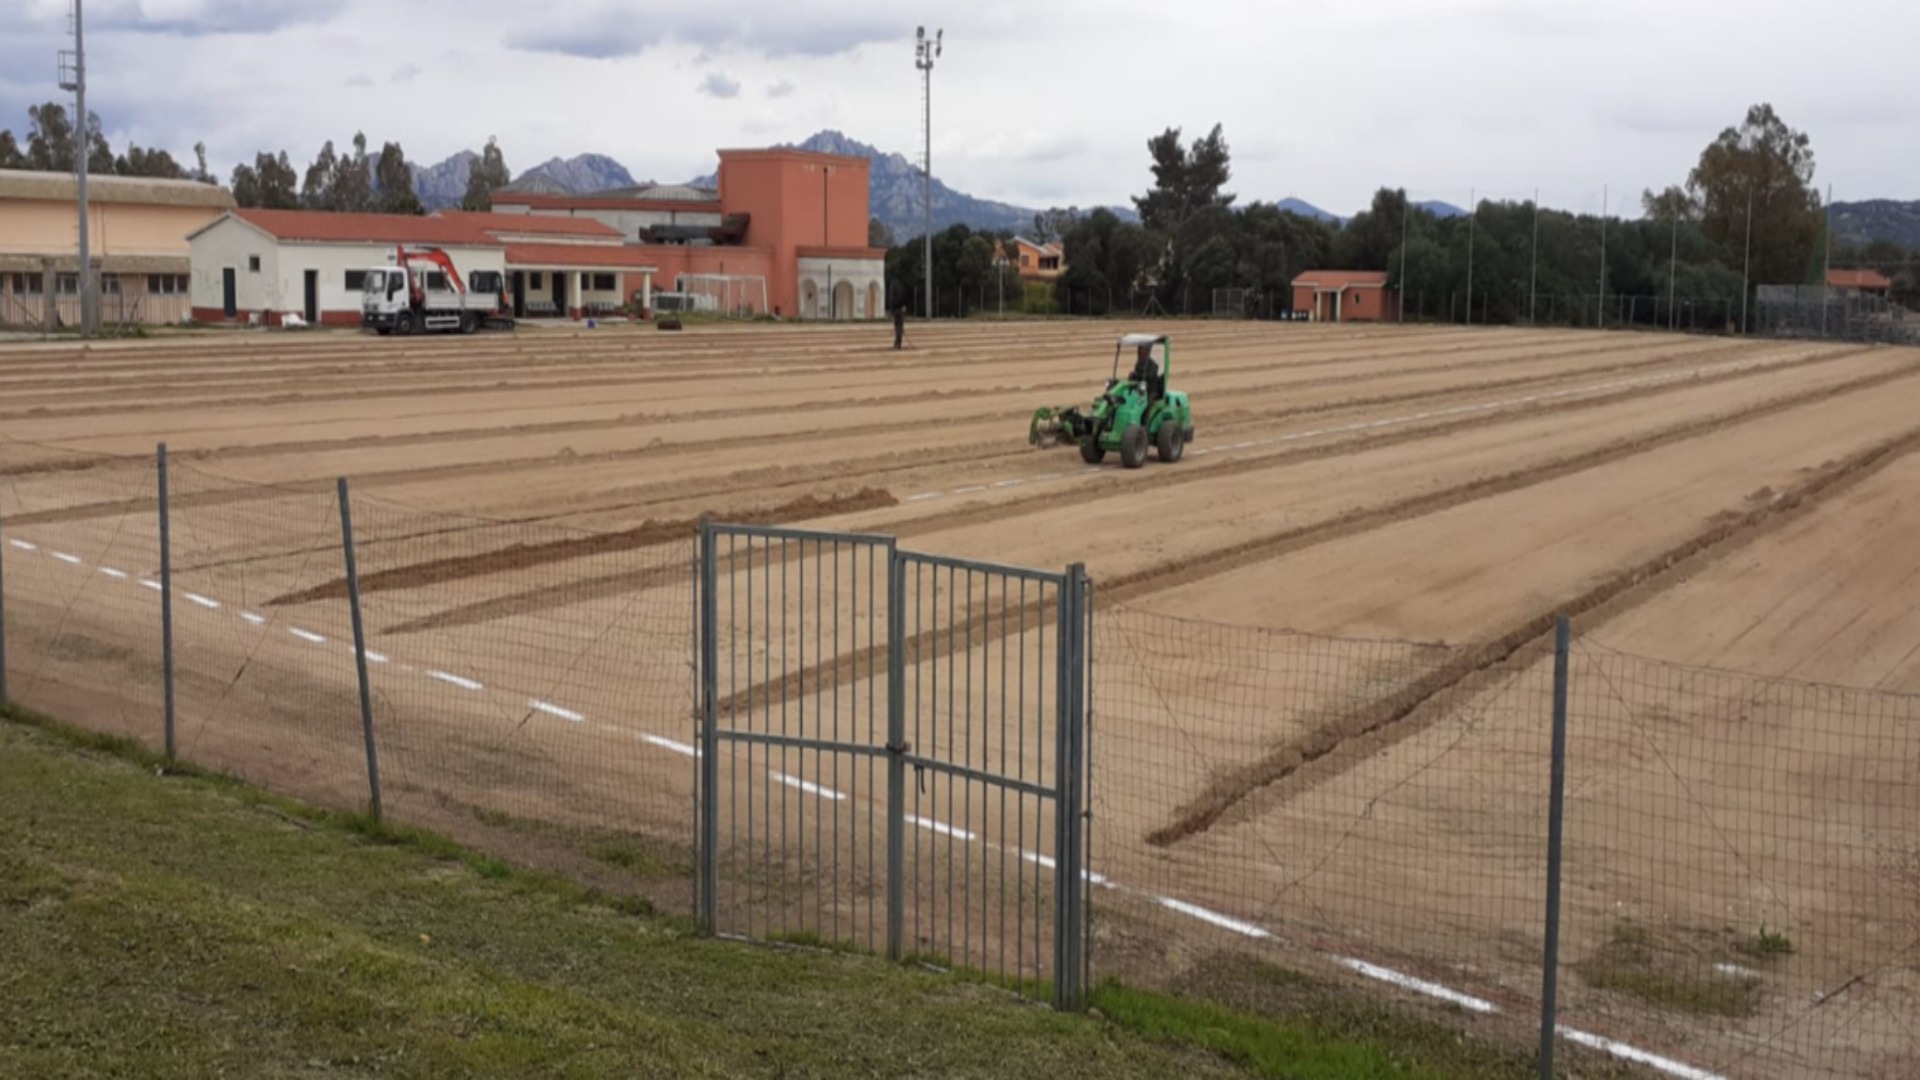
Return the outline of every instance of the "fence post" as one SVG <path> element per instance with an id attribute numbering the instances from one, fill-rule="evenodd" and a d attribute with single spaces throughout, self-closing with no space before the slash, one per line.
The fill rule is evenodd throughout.
<path id="1" fill-rule="evenodd" d="M 1081 898 L 1084 889 L 1082 839 L 1082 766 L 1085 689 L 1085 572 L 1082 563 L 1069 566 L 1061 589 L 1059 623 L 1061 677 L 1056 687 L 1060 698 L 1056 757 L 1055 930 L 1054 1008 L 1064 1011 L 1077 1010 L 1081 1004 L 1082 951 L 1084 947 Z"/>
<path id="2" fill-rule="evenodd" d="M 895 541 L 888 543 L 887 741 L 887 900 L 886 923 L 887 957 L 897 962 L 903 955 L 905 799 L 905 755 L 908 751 L 905 736 L 904 674 L 905 572 Z"/>
<path id="3" fill-rule="evenodd" d="M 1556 619 L 1552 727 L 1552 753 L 1549 818 L 1547 888 L 1539 1065 L 1541 1080 L 1552 1080 L 1557 1010 L 1556 1004 L 1560 917 L 1560 903 L 1569 677 L 1568 671 L 1570 628 L 1569 618 L 1563 613 Z"/>
<path id="4" fill-rule="evenodd" d="M 175 702 L 170 534 L 170 510 L 167 448 L 163 441 L 157 447 L 158 515 L 162 625 L 164 704 L 164 747 L 166 760 L 172 763 L 176 754 L 175 719 Z"/>
<path id="5" fill-rule="evenodd" d="M 382 797 L 371 703 L 370 683 L 350 503 L 348 480 L 343 476 L 337 479 L 337 486 L 346 576 L 350 605 L 364 743 L 370 792 L 370 811 L 372 819 L 377 822 L 382 819 Z"/>
<path id="6" fill-rule="evenodd" d="M 701 801 L 698 814 L 698 895 L 697 921 L 700 932 L 710 935 L 717 932 L 717 826 L 718 806 L 717 651 L 716 602 L 717 577 L 715 532 L 712 521 L 702 518 L 699 536 L 699 574 L 698 579 L 700 672 L 699 791 Z"/>

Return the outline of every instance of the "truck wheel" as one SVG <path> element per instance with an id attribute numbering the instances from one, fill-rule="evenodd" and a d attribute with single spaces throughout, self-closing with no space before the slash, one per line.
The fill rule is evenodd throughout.
<path id="1" fill-rule="evenodd" d="M 1100 443 L 1097 435 L 1089 435 L 1080 445 L 1080 451 L 1084 462 L 1091 465 L 1099 465 L 1104 458 L 1106 451 Z"/>
<path id="2" fill-rule="evenodd" d="M 1157 436 L 1156 447 L 1160 461 L 1171 464 L 1179 461 L 1183 457 L 1185 443 L 1183 431 L 1175 421 L 1167 420 L 1162 423 Z"/>
<path id="3" fill-rule="evenodd" d="M 478 320 L 472 312 L 463 312 L 460 318 L 459 332 L 463 334 L 472 334 L 478 329 Z"/>
<path id="4" fill-rule="evenodd" d="M 403 311 L 397 314 L 394 320 L 393 333 L 400 336 L 410 335 L 413 331 L 413 317 L 411 313 Z"/>
<path id="5" fill-rule="evenodd" d="M 1149 439 L 1145 428 L 1137 424 L 1129 424 L 1122 434 L 1120 453 L 1123 467 L 1129 469 L 1139 469 L 1145 462 L 1149 444 Z"/>

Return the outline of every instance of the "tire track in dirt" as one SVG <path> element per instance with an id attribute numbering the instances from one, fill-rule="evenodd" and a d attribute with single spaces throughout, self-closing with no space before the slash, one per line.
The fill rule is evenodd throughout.
<path id="1" fill-rule="evenodd" d="M 1448 706 L 1549 655 L 1545 641 L 1562 611 L 1588 628 L 1645 601 L 1875 474 L 1896 461 L 1920 449 L 1920 426 L 1818 469 L 1814 475 L 1746 512 L 1727 511 L 1705 529 L 1559 603 L 1537 612 L 1382 700 L 1336 714 L 1316 729 L 1231 772 L 1176 809 L 1172 821 L 1144 837 L 1149 844 L 1164 848 L 1206 832 L 1231 814 L 1254 817 L 1259 810 L 1246 804 L 1264 794 L 1276 801 L 1297 795 L 1389 745 L 1419 732 L 1450 713 Z"/>

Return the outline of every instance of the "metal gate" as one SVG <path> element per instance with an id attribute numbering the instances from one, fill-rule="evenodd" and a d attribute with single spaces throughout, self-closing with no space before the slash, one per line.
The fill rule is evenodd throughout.
<path id="1" fill-rule="evenodd" d="M 1054 573 L 903 551 L 887 536 L 703 523 L 697 553 L 696 913 L 702 931 L 868 950 L 973 971 L 1069 1009 L 1079 1007 L 1087 975 L 1090 740 L 1091 586 L 1080 564 Z"/>

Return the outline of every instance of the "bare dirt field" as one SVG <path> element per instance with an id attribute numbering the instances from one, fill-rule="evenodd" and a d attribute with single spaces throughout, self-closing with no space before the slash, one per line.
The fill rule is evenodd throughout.
<path id="1" fill-rule="evenodd" d="M 1087 401 L 1102 386 L 1121 328 L 1089 322 L 916 327 L 904 353 L 877 327 L 727 327 L 400 340 L 329 334 L 238 334 L 147 343 L 0 346 L 0 485 L 10 690 L 25 702 L 156 738 L 159 666 L 154 444 L 169 445 L 181 753 L 348 804 L 365 785 L 333 483 L 350 477 L 390 803 L 427 821 L 472 807 L 555 823 L 687 835 L 692 799 L 692 529 L 698 517 L 890 535 L 912 550 L 1053 570 L 1083 562 L 1096 587 L 1094 863 L 1118 909 L 1186 904 L 1213 915 L 1174 926 L 1116 918 L 1102 946 L 1140 967 L 1182 966 L 1228 937 L 1305 955 L 1376 960 L 1521 1016 L 1538 993 L 1555 612 L 1577 615 L 1569 731 L 1563 1004 L 1570 1025 L 1650 1046 L 1709 1075 L 1908 1075 L 1920 1066 L 1910 1022 L 1920 1005 L 1920 684 L 1920 501 L 1920 350 L 1619 333 L 1210 323 L 1173 325 L 1173 384 L 1193 395 L 1197 436 L 1184 461 L 1130 471 L 1024 442 L 1032 408 Z M 825 613 L 805 631 L 774 627 L 726 670 L 726 692 L 773 720 L 758 670 L 805 670 L 785 734 L 868 736 L 883 689 L 866 663 L 877 615 L 859 552 L 834 547 L 729 561 L 729 596 L 774 586 Z M 833 864 L 797 901 L 830 937 L 871 938 L 873 774 L 832 758 L 770 751 L 728 759 L 750 778 L 727 815 L 805 834 Z M 913 794 L 935 884 L 962 867 L 997 881 L 1051 850 L 1045 831 L 1011 808 L 923 778 Z M 1027 603 L 966 591 L 957 604 L 984 613 L 980 638 L 936 643 L 923 677 L 992 688 L 996 670 L 1047 662 L 1032 636 L 990 626 Z M 977 737 L 918 731 L 919 745 L 1039 782 L 1054 750 L 986 700 Z M 970 932 L 933 901 L 923 945 L 1005 950 L 982 911 Z M 932 579 L 922 602 L 952 614 L 960 584 Z"/>

